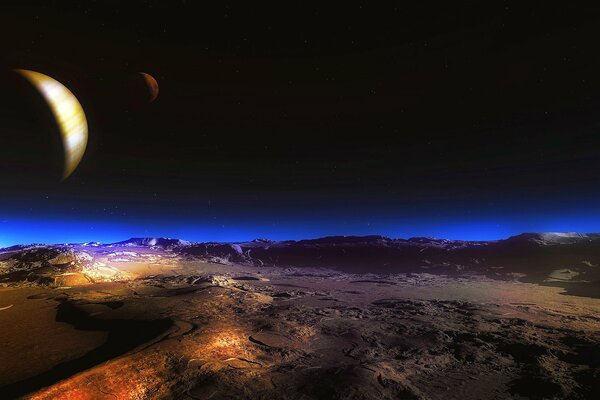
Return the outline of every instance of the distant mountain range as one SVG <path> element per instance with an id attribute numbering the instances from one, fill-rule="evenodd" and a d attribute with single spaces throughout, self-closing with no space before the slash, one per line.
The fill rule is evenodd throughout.
<path id="1" fill-rule="evenodd" d="M 37 258 L 31 255 L 31 249 L 47 249 L 54 258 L 57 248 L 91 250 L 95 252 L 106 252 L 113 248 L 144 249 L 167 252 L 176 256 L 190 259 L 197 258 L 220 263 L 237 263 L 262 267 L 327 268 L 353 273 L 426 273 L 454 275 L 480 274 L 499 279 L 510 279 L 519 278 L 526 281 L 557 285 L 575 283 L 591 283 L 600 282 L 600 234 L 558 233 L 525 233 L 502 240 L 488 241 L 465 241 L 418 237 L 407 239 L 393 239 L 381 236 L 335 236 L 304 240 L 275 241 L 260 239 L 247 242 L 230 243 L 214 242 L 197 243 L 171 238 L 134 238 L 110 244 L 91 243 L 60 245 L 21 245 L 0 249 L 0 262 L 10 254 L 33 262 Z M 26 251 L 19 256 L 20 251 Z"/>
<path id="2" fill-rule="evenodd" d="M 116 246 L 120 245 L 127 246 L 147 246 L 151 247 L 154 246 L 164 248 L 168 248 L 172 247 L 189 245 L 191 243 L 184 240 L 168 238 L 130 238 L 130 239 L 123 241 L 110 244 L 112 246 Z"/>
<path id="3" fill-rule="evenodd" d="M 238 243 L 193 243 L 175 248 L 178 253 L 194 256 L 223 258 L 232 262 L 281 267 L 324 267 L 359 273 L 370 272 L 380 273 L 393 272 L 418 272 L 429 271 L 433 273 L 481 273 L 499 277 L 526 274 L 529 278 L 538 280 L 547 277 L 550 271 L 561 269 L 576 270 L 580 279 L 590 279 L 600 276 L 600 239 L 600 234 L 556 233 L 525 233 L 504 240 L 488 241 L 473 241 L 453 240 L 419 237 L 407 239 L 393 239 L 381 236 L 338 236 L 296 241 L 276 241 L 260 240 Z"/>

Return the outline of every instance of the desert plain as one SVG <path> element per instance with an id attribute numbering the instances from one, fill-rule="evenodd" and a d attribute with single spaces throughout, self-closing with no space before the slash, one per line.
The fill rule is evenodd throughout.
<path id="1" fill-rule="evenodd" d="M 190 244 L 156 240 L 133 240 L 110 245 L 90 244 L 51 246 L 17 246 L 0 251 L 0 398 L 57 399 L 508 399 L 593 399 L 600 391 L 600 299 L 587 293 L 594 289 L 593 282 L 577 280 L 594 267 L 594 259 L 571 269 L 549 269 L 544 280 L 530 282 L 522 270 L 490 275 L 496 264 L 479 270 L 454 262 L 452 270 L 436 261 L 415 263 L 415 268 L 374 268 L 374 272 L 343 267 L 343 259 L 329 257 L 332 267 L 327 267 L 313 254 L 315 267 L 308 261 L 278 263 L 267 257 L 258 260 L 244 245 L 229 245 L 230 253 L 215 245 L 208 252 L 189 251 Z M 572 245 L 580 239 L 549 243 L 546 236 L 543 243 L 525 239 L 532 246 Z M 586 284 L 585 295 L 564 287 L 562 280 L 576 286 Z M 457 245 L 444 243 L 441 248 L 454 254 Z M 332 243 L 326 243 L 316 252 L 326 254 Z M 348 244 L 335 242 L 336 251 Z"/>

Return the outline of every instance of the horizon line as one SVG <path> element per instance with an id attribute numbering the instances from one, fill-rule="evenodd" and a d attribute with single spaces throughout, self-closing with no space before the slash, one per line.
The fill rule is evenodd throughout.
<path id="1" fill-rule="evenodd" d="M 191 244 L 212 243 L 221 243 L 225 244 L 232 243 L 244 243 L 265 240 L 263 241 L 281 242 L 315 240 L 338 237 L 351 238 L 351 237 L 358 238 L 379 237 L 394 240 L 407 240 L 424 238 L 425 239 L 454 241 L 471 242 L 490 242 L 506 240 L 515 237 L 528 234 L 584 235 L 588 235 L 599 234 L 595 232 L 557 231 L 525 231 L 518 234 L 508 236 L 496 239 L 483 239 L 479 240 L 465 239 L 451 239 L 442 237 L 428 236 L 393 237 L 380 234 L 356 235 L 329 235 L 312 237 L 308 237 L 300 239 L 288 239 L 274 240 L 266 238 L 256 237 L 254 239 L 246 240 L 222 241 L 218 240 L 210 241 L 197 241 L 185 239 L 177 237 L 159 236 L 130 236 L 129 238 L 112 242 L 90 241 L 84 241 L 78 242 L 76 241 L 47 243 L 43 242 L 16 243 L 5 245 L 0 245 L 0 250 L 16 246 L 28 246 L 43 245 L 48 246 L 71 245 L 81 245 L 91 243 L 97 243 L 101 245 L 112 245 L 136 239 L 156 239 L 179 240 L 187 242 Z"/>

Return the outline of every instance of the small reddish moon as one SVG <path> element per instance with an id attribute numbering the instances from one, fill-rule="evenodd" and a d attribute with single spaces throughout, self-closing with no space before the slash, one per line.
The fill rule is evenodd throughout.
<path id="1" fill-rule="evenodd" d="M 140 73 L 145 81 L 147 86 L 149 90 L 150 100 L 150 102 L 154 101 L 157 97 L 159 93 L 159 87 L 157 82 L 155 78 L 147 73 L 141 72 Z"/>

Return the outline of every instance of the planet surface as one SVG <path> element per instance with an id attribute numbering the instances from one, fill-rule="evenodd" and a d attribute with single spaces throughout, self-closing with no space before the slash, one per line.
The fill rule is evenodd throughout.
<path id="1" fill-rule="evenodd" d="M 94 242 L 64 245 L 20 245 L 0 249 L 0 366 L 0 393 L 8 398 L 23 396 L 39 399 L 74 398 L 96 399 L 113 398 L 180 399 L 184 398 L 347 399 L 590 399 L 600 388 L 600 333 L 598 317 L 600 310 L 600 234 L 542 233 L 521 235 L 498 241 L 478 242 L 424 238 L 396 239 L 381 237 L 334 237 L 295 241 L 258 240 L 234 243 L 198 243 L 170 238 L 136 238 L 109 244 Z"/>
<path id="2" fill-rule="evenodd" d="M 149 74 L 144 72 L 140 72 L 148 88 L 149 92 L 149 96 L 150 100 L 148 101 L 153 102 L 158 96 L 159 92 L 159 88 L 158 83 L 154 77 Z"/>

